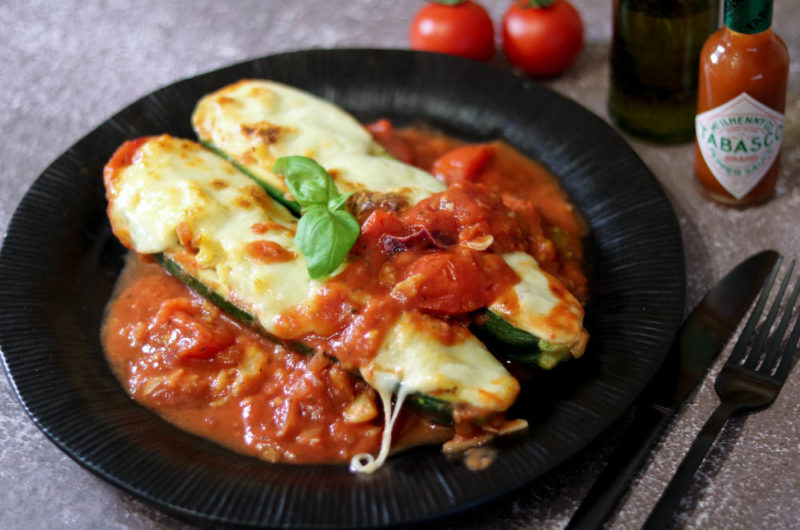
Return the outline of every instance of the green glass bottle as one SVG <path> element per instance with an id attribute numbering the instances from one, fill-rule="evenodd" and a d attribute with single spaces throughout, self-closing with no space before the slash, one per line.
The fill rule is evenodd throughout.
<path id="1" fill-rule="evenodd" d="M 614 0 L 613 35 L 611 53 L 611 79 L 608 106 L 610 116 L 619 127 L 632 134 L 655 142 L 674 143 L 690 141 L 694 136 L 694 118 L 696 106 L 699 55 L 705 41 L 719 26 L 719 0 Z"/>

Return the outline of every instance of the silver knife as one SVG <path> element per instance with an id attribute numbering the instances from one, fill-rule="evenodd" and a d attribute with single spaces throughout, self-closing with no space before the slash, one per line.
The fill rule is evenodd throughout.
<path id="1" fill-rule="evenodd" d="M 681 404 L 692 391 L 721 350 L 756 296 L 779 255 L 776 251 L 768 250 L 754 255 L 742 262 L 717 283 L 686 319 L 678 333 L 663 363 L 637 403 L 637 414 L 614 453 L 567 526 L 567 530 L 597 529 L 603 526 Z"/>

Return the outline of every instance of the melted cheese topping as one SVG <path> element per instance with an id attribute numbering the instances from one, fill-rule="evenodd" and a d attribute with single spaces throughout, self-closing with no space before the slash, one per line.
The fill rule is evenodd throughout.
<path id="1" fill-rule="evenodd" d="M 430 331 L 430 326 L 425 323 L 434 318 L 418 312 L 405 312 L 387 334 L 375 358 L 360 371 L 364 379 L 377 389 L 404 387 L 450 402 L 468 403 L 485 411 L 503 411 L 510 407 L 519 392 L 519 384 L 494 357 L 482 355 L 485 349 L 480 341 L 471 334 L 465 341 L 444 346 Z"/>
<path id="2" fill-rule="evenodd" d="M 392 158 L 373 156 L 361 154 L 341 154 L 337 156 L 331 156 L 327 166 L 334 176 L 338 188 L 343 192 L 367 191 L 397 194 L 403 196 L 411 206 L 430 195 L 446 190 L 445 184 L 434 178 L 429 174 L 414 167 Z"/>
<path id="3" fill-rule="evenodd" d="M 128 245 L 137 252 L 144 254 L 162 253 L 176 261 L 210 288 L 258 318 L 265 331 L 273 332 L 273 316 L 303 302 L 317 289 L 309 280 L 305 262 L 294 242 L 297 221 L 285 208 L 269 198 L 263 190 L 221 158 L 194 143 L 164 135 L 147 141 L 139 150 L 134 163 L 121 169 L 117 176 L 108 212 L 115 233 L 128 233 Z M 249 244 L 258 241 L 272 241 L 296 256 L 288 261 L 265 263 L 251 256 L 247 249 Z M 178 235 L 179 230 L 189 231 L 196 254 L 187 253 Z M 267 228 L 257 233 L 250 228 L 260 224 Z"/>
<path id="4" fill-rule="evenodd" d="M 298 89 L 277 83 L 257 80 L 242 80 L 206 96 L 199 101 L 192 116 L 192 123 L 199 137 L 222 149 L 256 174 L 285 191 L 284 183 L 268 170 L 279 156 L 301 155 L 313 158 L 323 166 L 329 152 L 367 153 L 375 148 L 370 134 L 352 117 L 337 107 Z"/>
<path id="5" fill-rule="evenodd" d="M 513 403 L 520 390 L 519 384 L 493 356 L 483 356 L 483 345 L 473 336 L 456 345 L 444 345 L 428 332 L 427 320 L 432 318 L 421 313 L 406 312 L 389 332 L 383 342 L 377 356 L 366 366 L 361 368 L 362 377 L 375 388 L 382 402 L 386 420 L 380 449 L 377 457 L 367 454 L 356 455 L 351 461 L 351 469 L 360 472 L 371 473 L 382 465 L 389 453 L 393 426 L 403 402 L 410 393 L 420 392 L 448 402 L 468 403 L 487 412 L 501 412 L 507 410 Z M 391 403 L 392 393 L 398 394 L 393 409 Z"/>
<path id="6" fill-rule="evenodd" d="M 365 128 L 351 116 L 335 105 L 300 90 L 271 81 L 261 80 L 242 80 L 201 98 L 192 116 L 192 123 L 199 138 L 222 150 L 262 181 L 282 192 L 287 191 L 283 178 L 270 172 L 275 160 L 283 156 L 301 155 L 312 158 L 334 175 L 339 191 L 343 193 L 365 190 L 402 195 L 412 205 L 432 193 L 444 190 L 446 186 L 425 172 L 397 161 L 388 155 Z"/>
<path id="7" fill-rule="evenodd" d="M 582 328 L 584 309 L 580 303 L 565 287 L 559 280 L 542 270 L 534 258 L 524 252 L 515 252 L 502 255 L 506 262 L 522 280 L 500 296 L 489 308 L 514 326 L 548 342 L 552 345 L 566 347 L 576 358 L 583 354 L 589 334 Z"/>
<path id="8" fill-rule="evenodd" d="M 382 404 L 385 421 L 384 429 L 382 433 L 381 443 L 377 457 L 373 457 L 370 453 L 363 453 L 356 455 L 351 459 L 350 466 L 351 471 L 370 474 L 382 466 L 389 454 L 391 446 L 392 434 L 393 428 L 403 404 L 410 391 L 408 386 L 400 386 L 397 392 L 397 397 L 393 407 L 391 401 L 394 390 L 387 385 L 379 384 L 375 386 Z"/>

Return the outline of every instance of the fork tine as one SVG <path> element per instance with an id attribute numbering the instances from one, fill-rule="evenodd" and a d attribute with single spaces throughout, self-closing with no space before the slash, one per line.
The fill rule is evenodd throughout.
<path id="1" fill-rule="evenodd" d="M 739 338 L 726 364 L 740 364 L 743 358 L 756 324 L 760 317 L 773 285 L 783 257 L 779 256 L 775 263 L 758 300 Z"/>
<path id="2" fill-rule="evenodd" d="M 799 312 L 793 330 L 785 345 L 784 349 L 781 354 L 780 364 L 779 364 L 774 377 L 780 382 L 784 382 L 793 365 L 793 356 L 795 355 L 800 339 L 800 310 Z M 787 309 L 790 313 L 795 308 L 791 307 Z M 800 284 L 800 280 L 798 280 L 798 284 Z"/>
<path id="3" fill-rule="evenodd" d="M 771 373 L 780 359 L 776 360 L 777 354 L 786 331 L 790 322 L 800 290 L 800 276 L 797 277 L 794 288 L 786 304 L 785 310 L 779 326 L 770 342 L 769 349 L 766 354 L 760 370 L 768 374 Z M 793 269 L 790 267 L 787 278 Z"/>
<path id="4" fill-rule="evenodd" d="M 767 317 L 763 322 L 755 344 L 751 349 L 743 365 L 745 368 L 755 369 L 761 354 L 764 350 L 772 328 L 780 308 L 781 303 L 794 268 L 795 263 L 794 259 L 790 264 L 768 313 Z M 776 342 L 780 343 L 782 340 L 782 333 L 778 334 L 776 333 L 772 342 Z M 771 364 L 761 363 L 762 370 L 766 367 L 767 371 L 771 371 Z"/>

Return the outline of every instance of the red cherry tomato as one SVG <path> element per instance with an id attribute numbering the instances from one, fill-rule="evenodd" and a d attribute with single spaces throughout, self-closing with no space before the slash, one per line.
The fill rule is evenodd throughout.
<path id="1" fill-rule="evenodd" d="M 411 23 L 409 30 L 409 40 L 413 49 L 451 54 L 487 62 L 493 56 L 495 47 L 492 21 L 485 9 L 477 3 L 471 0 L 453 5 L 446 5 L 439 3 L 429 2 L 418 11 Z"/>
<path id="2" fill-rule="evenodd" d="M 520 0 L 514 2 L 506 12 L 502 21 L 503 49 L 510 62 L 532 76 L 553 76 L 565 70 L 575 59 L 581 48 L 583 40 L 583 26 L 578 12 L 567 0 L 556 0 L 545 7 L 536 7 L 532 4 L 542 4 L 542 0 Z"/>

